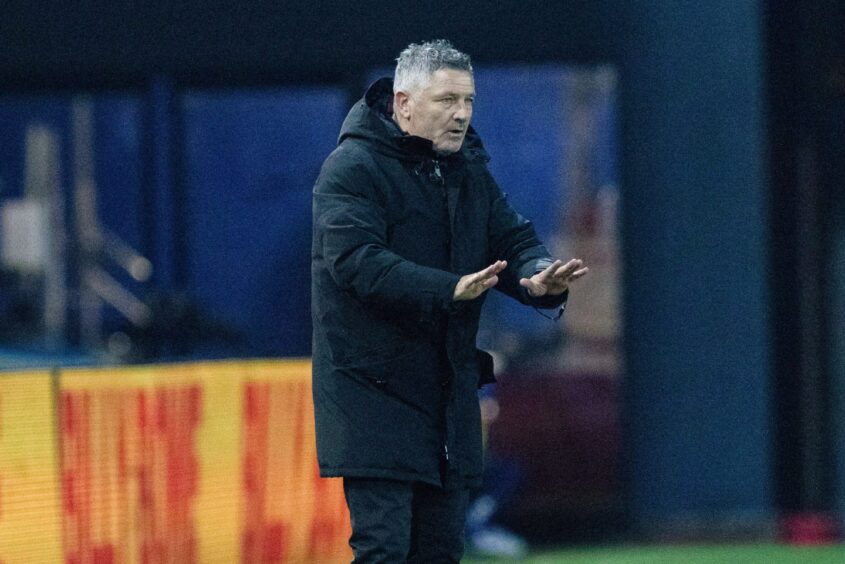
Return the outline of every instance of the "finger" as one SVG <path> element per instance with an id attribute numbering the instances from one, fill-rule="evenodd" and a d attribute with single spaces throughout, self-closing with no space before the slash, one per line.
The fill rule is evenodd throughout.
<path id="1" fill-rule="evenodd" d="M 498 260 L 492 265 L 490 265 L 495 267 L 495 272 L 498 273 L 504 270 L 507 266 L 507 261 L 503 260 Z"/>
<path id="2" fill-rule="evenodd" d="M 558 268 L 556 272 L 554 273 L 554 277 L 559 278 L 567 278 L 584 264 L 580 259 L 572 259 L 565 264 Z"/>
<path id="3" fill-rule="evenodd" d="M 559 267 L 548 279 L 549 283 L 553 280 L 568 280 L 572 273 L 579 269 L 583 263 L 581 260 L 574 259 Z"/>
<path id="4" fill-rule="evenodd" d="M 474 299 L 482 294 L 487 291 L 498 283 L 498 277 L 495 275 L 482 281 L 469 288 L 470 295 L 471 295 L 470 299 Z"/>
<path id="5" fill-rule="evenodd" d="M 471 275 L 468 280 L 469 285 L 477 284 L 482 282 L 491 275 L 490 273 L 492 265 L 486 268 Z"/>
<path id="6" fill-rule="evenodd" d="M 574 280 L 579 278 L 583 276 L 589 272 L 589 267 L 585 267 L 575 272 L 570 276 L 570 280 Z"/>
<path id="7" fill-rule="evenodd" d="M 585 267 L 565 277 L 555 277 L 549 281 L 547 291 L 548 294 L 558 294 L 564 291 L 568 288 L 570 283 L 578 279 L 589 272 L 589 268 Z"/>
<path id="8" fill-rule="evenodd" d="M 493 277 L 489 278 L 483 282 L 483 287 L 484 291 L 488 290 L 494 286 L 498 283 L 498 277 L 494 275 Z"/>
<path id="9" fill-rule="evenodd" d="M 537 279 L 543 281 L 550 277 L 554 275 L 554 272 L 562 265 L 562 261 L 556 259 L 553 263 L 542 271 L 536 274 L 532 277 Z"/>
<path id="10" fill-rule="evenodd" d="M 470 278 L 470 283 L 477 283 L 496 275 L 503 270 L 507 265 L 507 261 L 496 261 L 495 263 L 476 273 Z"/>
<path id="11" fill-rule="evenodd" d="M 526 278 L 522 278 L 519 282 L 521 286 L 525 287 L 529 293 L 532 297 L 536 297 L 544 293 L 544 287 L 530 279 Z"/>

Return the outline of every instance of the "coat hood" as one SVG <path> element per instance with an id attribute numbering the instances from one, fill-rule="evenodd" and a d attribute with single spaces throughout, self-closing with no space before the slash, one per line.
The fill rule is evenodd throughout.
<path id="1" fill-rule="evenodd" d="M 393 80 L 387 76 L 373 83 L 368 89 L 363 98 L 354 105 L 343 122 L 338 141 L 339 145 L 347 139 L 357 138 L 374 145 L 378 152 L 400 159 L 417 161 L 437 157 L 430 140 L 404 133 L 395 124 L 392 119 Z M 475 130 L 470 124 L 460 151 L 446 158 L 451 159 L 457 158 L 469 161 L 487 162 L 490 158 Z"/>

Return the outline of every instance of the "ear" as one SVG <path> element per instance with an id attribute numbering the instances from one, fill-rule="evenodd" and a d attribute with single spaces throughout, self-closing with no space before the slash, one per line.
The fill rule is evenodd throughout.
<path id="1" fill-rule="evenodd" d="M 394 94 L 393 108 L 394 114 L 403 119 L 409 119 L 410 113 L 410 96 L 405 91 L 399 91 Z"/>

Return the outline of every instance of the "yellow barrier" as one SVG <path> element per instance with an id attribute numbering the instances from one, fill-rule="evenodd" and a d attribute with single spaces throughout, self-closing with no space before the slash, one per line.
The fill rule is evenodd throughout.
<path id="1" fill-rule="evenodd" d="M 0 564 L 61 562 L 61 516 L 56 445 L 55 405 L 53 399 L 52 379 L 49 373 L 0 374 Z"/>
<path id="2" fill-rule="evenodd" d="M 317 472 L 310 384 L 310 363 L 303 361 L 249 361 L 66 370 L 60 374 L 57 394 L 59 455 L 42 468 L 52 469 L 52 485 L 61 484 L 63 504 L 54 503 L 51 511 L 56 537 L 61 539 L 63 558 L 56 558 L 58 542 L 44 559 L 23 558 L 22 547 L 31 543 L 33 529 L 18 519 L 5 523 L 0 515 L 0 561 L 4 564 L 63 561 L 69 564 L 152 563 L 222 563 L 331 562 L 350 561 L 351 554 L 346 543 L 350 531 L 340 480 L 320 480 Z M 54 430 L 49 377 L 45 376 L 47 400 L 37 414 L 33 406 L 31 417 L 49 415 L 48 427 Z M 1 389 L 16 397 L 22 389 L 6 376 L 0 376 Z"/>

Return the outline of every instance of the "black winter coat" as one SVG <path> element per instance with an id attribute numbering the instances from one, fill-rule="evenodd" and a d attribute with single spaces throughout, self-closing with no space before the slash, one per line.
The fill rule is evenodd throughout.
<path id="1" fill-rule="evenodd" d="M 496 288 L 524 303 L 544 307 L 558 307 L 566 295 L 533 300 L 518 283 L 520 277 L 529 277 L 551 263 L 548 251 L 540 244 L 530 223 L 513 211 L 487 169 L 488 156 L 471 128 L 459 153 L 438 157 L 428 140 L 403 134 L 388 117 L 393 88 L 390 79 L 380 79 L 350 111 L 342 127 L 338 146 L 324 163 L 313 193 L 312 310 L 314 331 L 313 352 L 313 387 L 319 467 L 322 476 L 381 477 L 441 484 L 444 468 L 469 486 L 479 484 L 482 471 L 482 446 L 477 388 L 492 376 L 492 364 L 474 346 L 484 295 L 472 301 L 452 302 L 453 293 L 460 276 L 481 270 L 499 258 L 509 261 Z"/>

